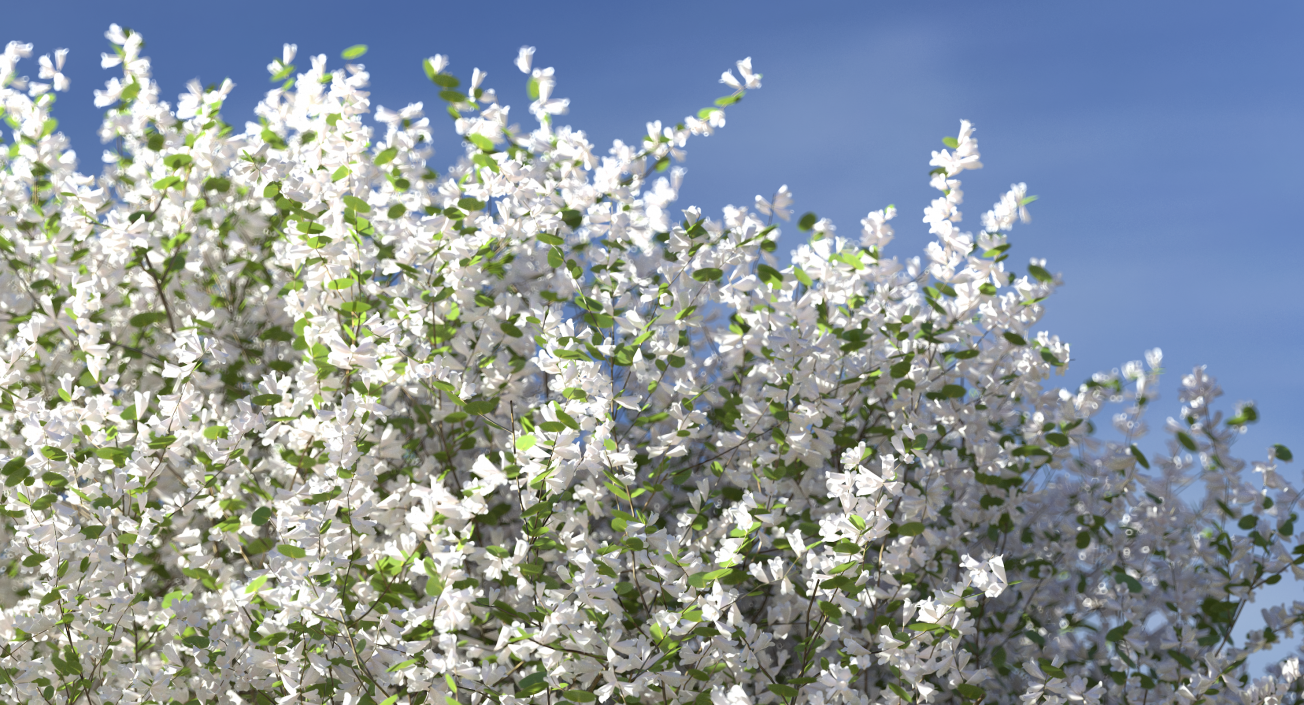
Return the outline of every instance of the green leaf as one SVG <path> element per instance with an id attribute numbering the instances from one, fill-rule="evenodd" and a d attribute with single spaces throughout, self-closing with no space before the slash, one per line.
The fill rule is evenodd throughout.
<path id="1" fill-rule="evenodd" d="M 1177 431 L 1176 436 L 1180 444 L 1189 451 L 1197 451 L 1197 446 L 1194 440 L 1186 433 L 1181 431 Z"/>
<path id="2" fill-rule="evenodd" d="M 46 446 L 41 449 L 41 454 L 45 457 L 51 460 L 58 461 L 66 460 L 67 456 L 66 452 L 58 448 L 50 446 Z"/>
<path id="3" fill-rule="evenodd" d="M 364 44 L 359 44 L 348 47 L 344 50 L 341 55 L 344 60 L 352 60 L 360 57 L 366 54 L 368 50 L 368 46 Z"/>
<path id="4" fill-rule="evenodd" d="M 812 212 L 807 212 L 798 220 L 798 227 L 801 231 L 806 232 L 811 231 L 818 220 L 818 218 L 816 214 Z"/>
<path id="5" fill-rule="evenodd" d="M 1134 593 L 1138 593 L 1142 592 L 1143 588 L 1142 584 L 1136 579 L 1119 570 L 1115 575 L 1116 579 L 1127 585 L 1129 592 Z"/>
<path id="6" fill-rule="evenodd" d="M 164 596 L 162 603 L 163 609 L 169 609 L 174 602 L 185 601 L 191 599 L 191 595 L 178 590 L 171 592 Z"/>
<path id="7" fill-rule="evenodd" d="M 1089 531 L 1083 530 L 1078 533 L 1075 543 L 1078 549 L 1085 549 L 1091 544 L 1091 535 Z"/>
<path id="8" fill-rule="evenodd" d="M 1054 446 L 1061 447 L 1066 447 L 1069 443 L 1069 439 L 1065 434 L 1057 432 L 1053 432 L 1045 434 L 1045 438 L 1048 443 Z"/>
<path id="9" fill-rule="evenodd" d="M 774 288 L 779 288 L 782 286 L 783 276 L 779 271 L 767 265 L 762 264 L 758 268 L 758 278 L 763 282 Z"/>
<path id="10" fill-rule="evenodd" d="M 342 199 L 345 205 L 353 209 L 359 213 L 366 213 L 370 212 L 371 208 L 366 202 L 361 199 L 351 195 L 346 195 L 342 197 Z"/>
<path id="11" fill-rule="evenodd" d="M 204 437 L 209 440 L 224 439 L 228 437 L 228 427 L 224 426 L 212 426 L 205 429 L 203 433 Z"/>
<path id="12" fill-rule="evenodd" d="M 828 619 L 836 621 L 841 619 L 842 615 L 841 609 L 834 603 L 826 601 L 819 601 L 819 609 Z"/>
<path id="13" fill-rule="evenodd" d="M 491 139 L 483 135 L 476 133 L 474 133 L 467 136 L 467 139 L 483 151 L 488 152 L 494 152 L 494 144 Z"/>
<path id="14" fill-rule="evenodd" d="M 261 406 L 267 406 L 274 405 L 282 401 L 282 395 L 272 394 L 262 394 L 254 396 L 251 400 L 252 403 Z"/>
<path id="15" fill-rule="evenodd" d="M 396 157 L 398 152 L 397 148 L 390 147 L 377 154 L 372 163 L 377 166 L 382 166 L 389 163 Z"/>
<path id="16" fill-rule="evenodd" d="M 26 567 L 34 567 L 44 562 L 48 557 L 41 554 L 32 554 L 23 559 L 22 564 Z"/>
<path id="17" fill-rule="evenodd" d="M 1037 265 L 1029 265 L 1029 273 L 1040 282 L 1045 283 L 1050 283 L 1053 279 L 1052 275 L 1045 269 Z"/>
<path id="18" fill-rule="evenodd" d="M 131 455 L 131 448 L 111 448 L 97 448 L 95 452 L 96 457 L 115 461 L 124 460 Z"/>
<path id="19" fill-rule="evenodd" d="M 56 586 L 41 599 L 38 607 L 43 607 L 61 598 L 61 592 L 65 586 Z M 51 658 L 56 663 L 56 667 L 62 674 L 65 670 L 59 667 L 60 661 L 59 657 L 56 655 Z"/>
<path id="20" fill-rule="evenodd" d="M 428 577 L 424 590 L 426 594 L 433 597 L 437 597 L 441 595 L 444 589 L 445 585 L 443 580 L 434 564 L 432 559 L 426 558 L 424 561 L 425 572 Z"/>
<path id="21" fill-rule="evenodd" d="M 579 423 L 570 415 L 561 409 L 560 405 L 555 405 L 554 410 L 557 415 L 558 420 L 573 430 L 579 431 L 580 429 Z"/>
<path id="22" fill-rule="evenodd" d="M 547 687 L 546 680 L 546 672 L 538 671 L 525 676 L 519 681 L 516 695 L 519 698 L 535 694 L 542 691 Z"/>
<path id="23" fill-rule="evenodd" d="M 1109 642 L 1116 642 L 1121 640 L 1126 637 L 1133 625 L 1132 621 L 1128 621 L 1108 631 L 1106 635 L 1106 640 Z"/>
<path id="24" fill-rule="evenodd" d="M 1238 409 L 1237 415 L 1226 422 L 1229 425 L 1241 426 L 1250 423 L 1255 423 L 1258 419 L 1258 413 L 1255 406 L 1247 404 Z"/>
<path id="25" fill-rule="evenodd" d="M 167 316 L 166 312 L 148 312 L 134 315 L 129 320 L 130 325 L 139 328 L 143 328 L 149 325 L 166 320 Z"/>
<path id="26" fill-rule="evenodd" d="M 294 335 L 280 326 L 271 326 L 259 333 L 258 338 L 261 340 L 272 340 L 280 342 L 292 342 L 294 339 Z"/>
<path id="27" fill-rule="evenodd" d="M 699 589 L 705 589 L 709 587 L 711 583 L 731 572 L 728 568 L 718 570 L 698 573 L 689 576 L 688 580 L 689 586 Z"/>
<path id="28" fill-rule="evenodd" d="M 862 552 L 862 547 L 853 541 L 849 539 L 844 538 L 833 544 L 833 549 L 839 553 L 856 554 Z"/>
<path id="29" fill-rule="evenodd" d="M 159 450 L 167 448 L 173 444 L 176 440 L 176 435 L 167 435 L 149 440 L 148 447 L 153 450 Z"/>
<path id="30" fill-rule="evenodd" d="M 53 472 L 47 472 L 42 475 L 42 481 L 48 486 L 56 490 L 61 489 L 68 484 L 68 480 L 60 474 Z"/>
<path id="31" fill-rule="evenodd" d="M 1289 462 L 1293 460 L 1293 455 L 1289 449 L 1285 446 L 1280 444 L 1276 444 L 1272 446 L 1276 458 L 1285 462 Z"/>
<path id="32" fill-rule="evenodd" d="M 700 282 L 716 281 L 722 278 L 723 271 L 717 268 L 705 268 L 695 271 L 692 275 L 693 279 Z"/>
<path id="33" fill-rule="evenodd" d="M 984 689 L 978 686 L 966 683 L 961 683 L 956 686 L 956 691 L 965 698 L 972 700 L 980 700 L 984 698 L 986 694 Z"/>
<path id="34" fill-rule="evenodd" d="M 264 574 L 251 581 L 245 590 L 245 594 L 255 594 L 267 580 L 270 575 Z"/>
<path id="35" fill-rule="evenodd" d="M 929 622 L 915 622 L 906 626 L 913 631 L 934 632 L 949 632 L 949 628 L 943 625 Z"/>
<path id="36" fill-rule="evenodd" d="M 518 450 L 527 450 L 535 445 L 537 441 L 536 437 L 532 434 L 527 434 L 517 437 L 515 445 Z"/>
<path id="37" fill-rule="evenodd" d="M 491 400 L 482 400 L 466 402 L 464 406 L 466 413 L 474 415 L 483 415 L 491 413 L 498 407 L 498 399 Z"/>
<path id="38" fill-rule="evenodd" d="M 6 476 L 4 483 L 6 487 L 12 487 L 21 482 L 23 482 L 29 477 L 29 473 L 26 468 L 21 468 L 20 470 Z"/>
<path id="39" fill-rule="evenodd" d="M 562 693 L 563 697 L 573 702 L 582 703 L 592 702 L 596 700 L 596 695 L 592 692 L 581 690 L 567 690 Z"/>
<path id="40" fill-rule="evenodd" d="M 1143 468 L 1147 469 L 1151 468 L 1145 456 L 1134 443 L 1130 448 L 1130 452 L 1137 461 Z"/>
<path id="41" fill-rule="evenodd" d="M 406 213 L 406 209 L 404 205 L 400 204 L 394 204 L 388 209 L 386 214 L 389 219 L 398 219 Z"/>
<path id="42" fill-rule="evenodd" d="M 902 536 L 916 536 L 920 534 L 924 531 L 924 524 L 920 522 L 908 522 L 898 527 L 898 534 Z"/>
<path id="43" fill-rule="evenodd" d="M 397 672 L 416 664 L 421 660 L 418 658 L 412 658 L 389 667 L 386 672 L 391 673 Z M 398 696 L 392 696 L 392 697 L 396 701 Z"/>
<path id="44" fill-rule="evenodd" d="M 278 544 L 275 549 L 284 556 L 294 559 L 304 558 L 306 555 L 306 551 L 300 547 L 287 544 Z"/>
<path id="45" fill-rule="evenodd" d="M 271 508 L 263 506 L 255 510 L 252 516 L 252 523 L 258 526 L 263 526 L 269 522 L 273 513 Z"/>
<path id="46" fill-rule="evenodd" d="M 1014 345 L 1022 346 L 1027 344 L 1027 341 L 1021 336 L 1015 333 L 1006 331 L 1002 335 L 1007 341 Z"/>
<path id="47" fill-rule="evenodd" d="M 954 137 L 947 136 L 947 137 L 942 138 L 942 141 L 945 146 L 951 149 L 956 149 L 959 145 L 958 140 Z"/>
<path id="48" fill-rule="evenodd" d="M 810 276 L 799 267 L 794 267 L 794 275 L 800 283 L 808 287 L 813 286 L 813 281 Z"/>
<path id="49" fill-rule="evenodd" d="M 228 191 L 231 185 L 229 179 L 222 177 L 210 177 L 204 181 L 202 187 L 204 191 L 216 191 L 220 193 L 224 193 Z"/>
<path id="50" fill-rule="evenodd" d="M 775 683 L 771 683 L 766 686 L 769 691 L 785 699 L 794 699 L 799 693 L 798 689 L 788 685 Z"/>

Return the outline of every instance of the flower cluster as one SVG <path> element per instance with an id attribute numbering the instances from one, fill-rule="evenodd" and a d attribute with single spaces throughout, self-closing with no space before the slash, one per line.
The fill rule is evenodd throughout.
<path id="1" fill-rule="evenodd" d="M 811 237 L 783 264 L 774 251 L 794 199 L 787 189 L 713 217 L 675 206 L 685 143 L 725 126 L 725 110 L 762 82 L 747 59 L 720 80 L 734 92 L 677 125 L 649 124 L 646 137 L 598 152 L 581 131 L 553 124 L 567 109 L 552 68 L 535 68 L 533 47 L 520 51 L 535 128 L 519 128 L 477 68 L 464 85 L 441 55 L 424 66 L 466 150 L 446 172 L 435 172 L 424 105 L 371 109 L 363 64 L 332 69 L 321 55 L 298 72 L 292 45 L 268 67 L 277 84 L 242 129 L 219 113 L 233 85 L 193 86 L 173 106 L 161 99 L 138 35 L 113 26 L 103 66 L 121 71 L 95 98 L 104 108 L 105 172 L 83 176 L 51 114 L 65 53 L 40 59 L 40 83 L 18 75 L 31 46 L 10 42 L 0 59 L 0 106 L 13 133 L 0 162 L 0 452 L 6 601 L 0 614 L 0 699 L 7 703 L 297 703 L 500 705 L 633 702 L 738 705 L 857 703 L 1296 703 L 1300 694 L 1297 659 L 1251 682 L 1244 658 L 1293 636 L 1303 604 L 1265 609 L 1266 628 L 1237 643 L 1232 630 L 1261 587 L 1301 573 L 1296 491 L 1278 471 L 1291 453 L 1278 445 L 1248 473 L 1229 447 L 1257 412 L 1245 404 L 1228 420 L 1212 405 L 1221 391 L 1202 368 L 1188 375 L 1163 453 L 1141 451 L 1161 355 L 1066 390 L 1048 383 L 1069 361 L 1069 346 L 1035 327 L 1058 281 L 1039 260 L 1016 272 L 1007 233 L 1031 201 L 1021 183 L 999 201 L 976 234 L 961 230 L 959 172 L 982 166 L 969 122 L 934 155 L 926 259 L 887 258 L 895 208 L 870 212 L 857 242 L 810 213 L 796 224 Z M 1113 431 L 1097 437 L 1094 422 L 1114 404 Z"/>

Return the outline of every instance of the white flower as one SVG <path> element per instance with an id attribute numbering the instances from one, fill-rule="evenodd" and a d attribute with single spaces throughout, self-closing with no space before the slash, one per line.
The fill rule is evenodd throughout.
<path id="1" fill-rule="evenodd" d="M 760 75 L 752 71 L 751 57 L 746 58 L 737 62 L 737 67 L 744 83 L 744 87 L 748 89 L 757 89 L 761 88 Z"/>
<path id="2" fill-rule="evenodd" d="M 785 221 L 791 217 L 791 210 L 789 206 L 794 202 L 786 184 L 782 185 L 774 195 L 773 201 L 768 201 L 759 195 L 755 197 L 756 209 L 765 215 L 773 215 Z"/>
<path id="3" fill-rule="evenodd" d="M 531 70 L 532 59 L 535 52 L 535 47 L 529 46 L 522 46 L 515 61 L 516 67 L 523 73 L 529 74 Z"/>
<path id="4" fill-rule="evenodd" d="M 39 62 L 40 68 L 39 77 L 45 79 L 53 79 L 53 86 L 55 91 L 67 91 L 70 86 L 70 81 L 62 72 L 68 52 L 67 48 L 55 50 L 53 62 L 48 55 L 40 57 Z"/>
<path id="5" fill-rule="evenodd" d="M 447 56 L 441 54 L 437 54 L 425 60 L 435 74 L 443 73 L 449 64 L 449 61 Z"/>

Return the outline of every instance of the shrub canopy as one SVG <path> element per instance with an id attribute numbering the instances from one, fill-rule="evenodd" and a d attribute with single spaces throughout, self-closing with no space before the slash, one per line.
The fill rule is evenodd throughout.
<path id="1" fill-rule="evenodd" d="M 612 703 L 1122 703 L 1278 703 L 1298 700 L 1297 659 L 1250 683 L 1244 658 L 1291 635 L 1302 606 L 1265 610 L 1267 627 L 1237 641 L 1232 631 L 1261 586 L 1300 575 L 1296 493 L 1278 471 L 1290 452 L 1277 445 L 1247 473 L 1229 446 L 1257 412 L 1246 404 L 1228 418 L 1211 406 L 1221 391 L 1202 368 L 1186 375 L 1165 451 L 1145 456 L 1139 446 L 1160 369 L 1159 351 L 1071 390 L 1050 384 L 1069 361 L 1069 346 L 1035 326 L 1058 282 L 1040 259 L 1016 270 L 1008 233 L 1031 199 L 1019 183 L 984 218 L 977 234 L 960 230 L 960 172 L 982 166 L 969 122 L 930 161 L 937 196 L 923 218 L 935 238 L 921 260 L 887 257 L 894 208 L 870 212 L 857 239 L 809 213 L 795 223 L 810 239 L 782 263 L 774 251 L 793 204 L 787 189 L 716 217 L 674 206 L 685 142 L 724 126 L 724 110 L 762 82 L 746 59 L 721 80 L 735 91 L 676 126 L 650 125 L 646 136 L 598 154 L 582 132 L 553 124 L 568 103 L 554 95 L 555 75 L 521 51 L 535 129 L 517 128 L 478 68 L 464 84 L 439 55 L 424 64 L 466 150 L 447 172 L 433 172 L 424 105 L 371 111 L 363 65 L 330 70 L 325 56 L 298 73 L 292 46 L 269 67 L 277 83 L 242 130 L 219 114 L 231 86 L 191 87 L 173 106 L 162 100 L 136 34 L 112 27 L 105 65 L 122 71 L 99 92 L 107 165 L 100 176 L 82 175 L 50 112 L 65 54 L 40 58 L 38 81 L 18 77 L 31 46 L 10 42 L 0 61 L 0 100 L 13 137 L 0 164 L 0 456 L 9 601 L 0 614 L 0 699 L 12 703 Z M 1113 402 L 1115 433 L 1096 437 L 1094 420 Z"/>

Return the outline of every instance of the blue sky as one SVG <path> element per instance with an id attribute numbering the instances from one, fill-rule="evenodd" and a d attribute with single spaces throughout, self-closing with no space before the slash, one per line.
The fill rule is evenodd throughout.
<path id="1" fill-rule="evenodd" d="M 1043 256 L 1067 283 L 1050 303 L 1044 326 L 1074 346 L 1068 386 L 1161 346 L 1169 374 L 1152 425 L 1177 412 L 1176 383 L 1196 364 L 1207 364 L 1233 401 L 1256 400 L 1263 420 L 1241 441 L 1243 454 L 1257 458 L 1273 442 L 1304 450 L 1304 300 L 1298 292 L 1304 247 L 1298 213 L 1304 188 L 1304 41 L 1304 5 L 1296 2 L 981 2 L 879 3 L 679 2 L 373 2 L 87 3 L 9 4 L 1 39 L 34 42 L 37 54 L 68 46 L 72 88 L 55 109 L 86 170 L 99 170 L 98 118 L 90 93 L 112 74 L 98 67 L 110 21 L 141 31 L 165 96 L 177 96 L 191 77 L 210 83 L 230 76 L 238 85 L 224 112 L 229 121 L 241 125 L 268 84 L 265 67 L 286 41 L 299 44 L 301 66 L 312 53 L 337 57 L 349 44 L 368 43 L 374 103 L 394 108 L 423 100 L 438 125 L 440 104 L 418 63 L 436 52 L 451 56 L 453 73 L 466 77 L 478 65 L 523 125 L 530 125 L 523 78 L 510 64 L 521 44 L 536 45 L 535 65 L 557 67 L 557 96 L 571 98 L 571 112 L 561 120 L 586 131 L 597 145 L 640 137 L 648 120 L 677 121 L 727 91 L 716 78 L 737 59 L 750 55 L 765 84 L 730 111 L 726 130 L 690 144 L 682 201 L 713 213 L 789 184 L 800 212 L 814 211 L 854 237 L 866 212 L 893 203 L 900 211 L 890 255 L 915 256 L 927 238 L 920 211 L 934 193 L 927 187 L 928 156 L 963 118 L 975 122 L 985 169 L 964 174 L 967 224 L 979 228 L 978 216 L 1013 182 L 1025 181 L 1037 196 L 1032 224 L 1014 229 L 1012 264 Z M 459 152 L 449 124 L 434 160 L 438 169 Z M 796 227 L 789 227 L 780 253 L 797 245 Z M 1286 475 L 1299 483 L 1298 463 Z"/>

